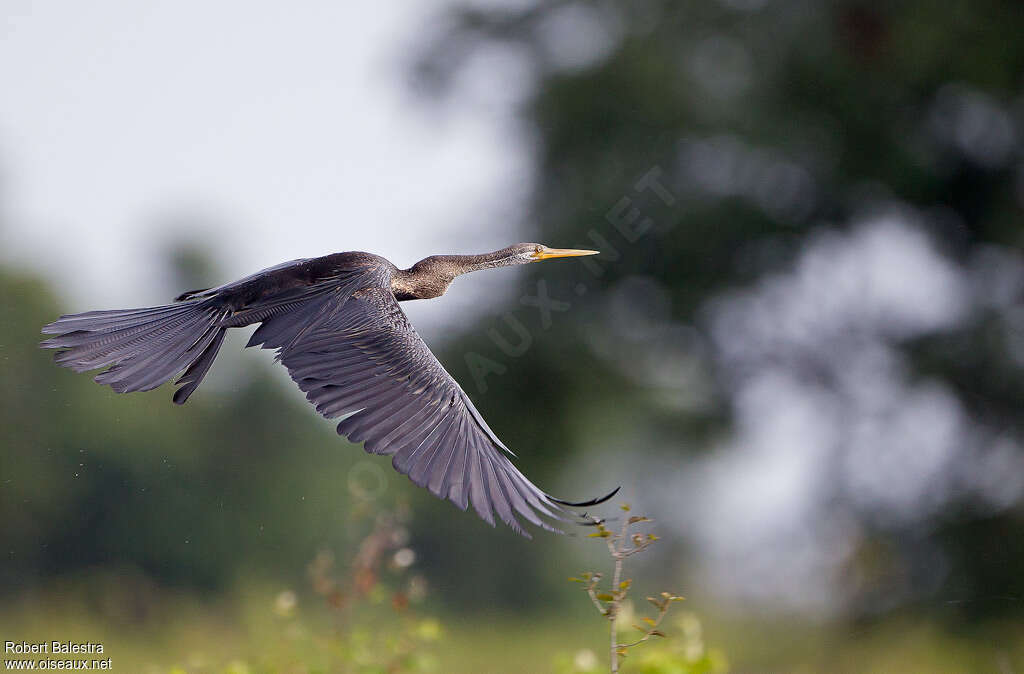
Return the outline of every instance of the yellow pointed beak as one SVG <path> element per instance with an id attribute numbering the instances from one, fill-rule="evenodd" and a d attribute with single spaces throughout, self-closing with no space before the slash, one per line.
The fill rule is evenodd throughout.
<path id="1" fill-rule="evenodd" d="M 585 256 L 599 254 L 599 251 L 582 249 L 555 249 L 546 247 L 539 251 L 533 254 L 533 260 L 542 260 L 556 258 L 580 256 Z"/>

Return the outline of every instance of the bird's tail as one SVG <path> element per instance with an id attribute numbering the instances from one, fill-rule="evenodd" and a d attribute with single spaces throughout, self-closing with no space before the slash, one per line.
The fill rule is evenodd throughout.
<path id="1" fill-rule="evenodd" d="M 204 300 L 191 300 L 164 306 L 126 310 L 96 311 L 63 316 L 42 328 L 43 333 L 56 335 L 40 343 L 40 347 L 61 350 L 53 356 L 56 363 L 79 372 L 100 368 L 108 368 L 94 377 L 96 382 L 109 386 L 118 393 L 151 390 L 161 385 L 183 370 L 183 374 L 175 384 L 182 385 L 174 394 L 174 403 L 183 404 L 199 384 L 208 371 L 222 343 L 226 328 L 221 326 L 225 311 Z"/>

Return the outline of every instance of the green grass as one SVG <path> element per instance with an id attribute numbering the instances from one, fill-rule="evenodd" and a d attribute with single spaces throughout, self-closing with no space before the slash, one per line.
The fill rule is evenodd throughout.
<path id="1" fill-rule="evenodd" d="M 433 611 L 428 604 L 396 613 L 387 594 L 372 595 L 347 620 L 315 594 L 300 595 L 293 610 L 275 603 L 282 588 L 253 583 L 222 598 L 207 598 L 155 588 L 136 575 L 105 575 L 67 579 L 3 604 L 0 614 L 0 640 L 102 642 L 116 672 L 251 674 L 259 672 L 386 672 L 389 666 L 402 665 L 393 671 L 431 671 L 447 673 L 570 672 L 579 652 L 588 648 L 598 660 L 598 671 L 606 671 L 606 624 L 586 606 L 573 607 L 566 615 L 507 615 L 498 606 L 473 614 Z M 734 672 L 1024 672 L 1024 625 L 1007 621 L 954 630 L 910 617 L 895 618 L 860 627 L 819 625 L 770 615 L 748 616 L 704 616 L 699 627 L 706 645 L 724 655 Z M 683 627 L 677 620 L 665 624 L 669 639 L 637 648 L 624 663 L 623 672 L 689 672 L 705 670 L 655 667 L 656 654 L 671 648 L 682 649 Z"/>

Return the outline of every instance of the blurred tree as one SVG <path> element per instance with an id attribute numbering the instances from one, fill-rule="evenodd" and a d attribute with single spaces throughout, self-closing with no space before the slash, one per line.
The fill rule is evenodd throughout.
<path id="1" fill-rule="evenodd" d="M 250 360 L 228 393 L 217 393 L 214 387 L 182 409 L 171 404 L 166 389 L 137 396 L 118 396 L 82 376 L 53 367 L 49 354 L 37 349 L 39 327 L 61 313 L 53 296 L 36 278 L 0 273 L 0 293 L 6 298 L 0 310 L 0 424 L 5 429 L 0 464 L 0 534 L 5 546 L 0 572 L 4 589 L 24 589 L 25 585 L 53 574 L 95 567 L 138 567 L 161 582 L 218 588 L 246 574 L 301 577 L 303 567 L 320 549 L 345 543 L 349 470 L 362 453 L 342 442 L 264 372 L 264 366 Z"/>
<path id="2" fill-rule="evenodd" d="M 730 365 L 712 331 L 717 303 L 740 287 L 763 288 L 767 298 L 783 291 L 770 280 L 788 271 L 821 240 L 821 229 L 852 230 L 866 220 L 893 214 L 937 250 L 964 293 L 935 300 L 952 318 L 908 333 L 894 320 L 869 337 L 894 356 L 891 373 L 908 368 L 907 383 L 934 381 L 966 410 L 977 436 L 1001 436 L 1009 442 L 1007 465 L 1019 466 L 1022 451 L 1020 318 L 1024 140 L 1024 14 L 1016 1 L 931 3 L 912 0 L 894 3 L 727 0 L 687 3 L 652 0 L 632 3 L 570 1 L 480 8 L 476 3 L 452 10 L 414 68 L 416 87 L 437 100 L 464 101 L 460 85 L 484 63 L 506 67 L 525 83 L 517 116 L 534 155 L 534 187 L 527 212 L 535 241 L 594 247 L 606 252 L 581 280 L 578 266 L 530 269 L 522 282 L 523 297 L 534 297 L 542 281 L 551 297 L 572 306 L 573 318 L 545 324 L 539 311 L 517 307 L 532 337 L 528 358 L 508 356 L 487 330 L 515 333 L 490 315 L 447 348 L 445 363 L 463 363 L 465 353 L 477 354 L 456 376 L 473 382 L 474 364 L 490 362 L 487 393 L 476 398 L 499 434 L 515 424 L 519 444 L 556 467 L 571 449 L 599 437 L 634 457 L 697 452 L 720 444 L 737 409 L 737 383 L 750 373 Z M 982 598 L 1021 595 L 1024 585 L 1013 571 L 1024 566 L 1021 548 L 999 542 L 1024 538 L 1024 506 L 1019 489 L 995 507 L 982 490 L 955 486 L 975 475 L 965 450 L 907 516 L 877 511 L 856 494 L 846 470 L 857 420 L 853 415 L 830 452 L 834 468 L 819 485 L 821 514 L 854 521 L 863 554 L 852 553 L 838 579 L 847 612 L 865 616 L 907 601 L 955 595 L 968 613 L 1021 612 L 1024 603 Z M 763 339 L 757 348 L 796 381 L 848 405 L 838 344 L 869 340 L 868 329 L 855 328 L 795 351 L 795 360 Z M 499 564 L 499 553 L 456 542 L 457 554 L 477 555 L 480 564 Z M 823 283 L 814 312 L 839 306 Z M 895 269 L 911 287 L 919 269 Z"/>

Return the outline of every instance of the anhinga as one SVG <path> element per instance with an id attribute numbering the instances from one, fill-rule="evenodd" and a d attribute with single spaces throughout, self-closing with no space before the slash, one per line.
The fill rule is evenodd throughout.
<path id="1" fill-rule="evenodd" d="M 573 516 L 562 506 L 585 507 L 606 501 L 618 491 L 586 502 L 573 503 L 554 498 L 531 483 L 502 452 L 511 453 L 494 434 L 458 383 L 449 375 L 409 323 L 399 301 L 440 297 L 456 277 L 467 272 L 556 258 L 594 254 L 598 251 L 549 248 L 540 244 L 524 243 L 482 255 L 431 255 L 404 271 L 380 256 L 361 252 L 347 252 L 284 263 L 223 286 L 184 293 L 173 304 L 139 309 L 89 312 L 64 316 L 43 328 L 44 333 L 57 335 L 41 343 L 44 348 L 60 349 L 54 362 L 79 372 L 108 367 L 94 378 L 119 393 L 154 389 L 183 371 L 172 399 L 182 405 L 206 376 L 228 329 L 260 323 L 246 345 L 277 350 L 277 357 L 319 413 L 328 418 L 341 418 L 336 431 L 372 453 L 393 456 L 393 466 L 416 484 L 466 510 L 470 501 L 481 518 L 494 525 L 493 511 L 514 530 L 528 537 L 515 515 L 543 528 L 558 531 L 540 517 L 573 522 Z"/>

